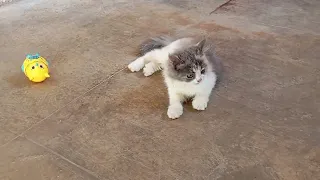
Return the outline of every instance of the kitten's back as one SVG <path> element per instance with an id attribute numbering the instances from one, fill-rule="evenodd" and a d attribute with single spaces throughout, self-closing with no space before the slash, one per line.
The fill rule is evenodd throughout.
<path id="1" fill-rule="evenodd" d="M 223 65 L 221 60 L 216 54 L 214 46 L 213 40 L 207 37 L 206 42 L 204 49 L 204 53 L 209 62 L 213 65 L 213 70 L 217 76 L 217 83 L 219 83 L 221 81 L 224 69 L 223 70 Z"/>
<path id="2" fill-rule="evenodd" d="M 141 44 L 140 49 L 140 55 L 142 56 L 151 51 L 155 49 L 160 49 L 168 45 L 174 41 L 174 38 L 167 36 L 158 36 L 160 37 L 151 38 Z"/>

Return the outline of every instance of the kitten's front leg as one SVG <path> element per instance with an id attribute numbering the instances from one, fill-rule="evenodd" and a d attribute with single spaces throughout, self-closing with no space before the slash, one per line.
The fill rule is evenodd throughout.
<path id="1" fill-rule="evenodd" d="M 153 62 L 149 62 L 148 65 L 147 63 L 143 69 L 144 76 L 149 76 L 158 71 L 162 69 L 159 64 L 157 64 Z"/>
<path id="2" fill-rule="evenodd" d="M 193 98 L 192 105 L 194 109 L 199 110 L 204 110 L 208 107 L 207 106 L 209 99 L 210 94 L 200 94 L 198 95 L 197 95 Z"/>
<path id="3" fill-rule="evenodd" d="M 170 90 L 168 91 L 169 97 L 169 105 L 167 113 L 168 117 L 172 119 L 176 119 L 180 117 L 183 113 L 182 99 L 181 95 L 178 94 L 174 91 Z"/>
<path id="4" fill-rule="evenodd" d="M 145 61 L 143 56 L 138 58 L 137 59 L 129 64 L 128 67 L 130 70 L 130 71 L 135 72 L 140 71 L 145 65 Z"/>
<path id="5" fill-rule="evenodd" d="M 163 60 L 167 58 L 167 54 L 166 54 L 160 49 L 156 49 L 147 53 L 143 56 L 138 58 L 134 61 L 129 64 L 128 67 L 132 72 L 140 71 L 144 66 L 144 74 L 145 76 L 149 76 L 153 74 L 155 72 L 159 70 L 161 70 L 160 64 Z"/>

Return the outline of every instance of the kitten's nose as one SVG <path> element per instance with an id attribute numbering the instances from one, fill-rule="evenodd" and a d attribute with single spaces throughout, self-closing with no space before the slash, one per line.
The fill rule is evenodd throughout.
<path id="1" fill-rule="evenodd" d="M 202 78 L 198 79 L 197 78 L 197 83 L 200 83 L 202 80 Z"/>

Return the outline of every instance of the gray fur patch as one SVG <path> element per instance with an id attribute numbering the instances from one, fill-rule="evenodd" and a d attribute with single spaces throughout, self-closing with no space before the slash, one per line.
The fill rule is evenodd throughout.
<path id="1" fill-rule="evenodd" d="M 208 70 L 208 62 L 211 66 L 213 68 L 213 72 L 217 75 L 217 79 L 219 80 L 221 76 L 222 72 L 222 64 L 220 60 L 216 57 L 213 46 L 212 42 L 207 42 L 209 41 L 205 39 L 192 46 L 170 55 L 169 57 L 168 70 L 169 76 L 177 80 L 188 82 L 192 81 L 195 77 L 195 69 L 204 70 L 200 73 L 205 74 Z M 204 60 L 207 59 L 208 61 Z"/>
<path id="2" fill-rule="evenodd" d="M 169 66 L 168 71 L 170 76 L 175 79 L 182 81 L 189 82 L 195 79 L 196 75 L 196 70 L 203 70 L 203 73 L 205 73 L 207 68 L 207 65 L 204 60 L 202 56 L 203 56 L 203 49 L 204 41 L 202 41 L 196 45 L 190 47 L 170 55 L 169 58 Z"/>
<path id="3" fill-rule="evenodd" d="M 174 39 L 168 36 L 160 36 L 158 37 L 157 37 L 149 39 L 141 44 L 140 49 L 140 56 L 142 56 L 151 51 L 155 49 L 160 49 L 168 45 L 172 42 L 174 41 Z"/>
<path id="4" fill-rule="evenodd" d="M 217 77 L 217 81 L 216 84 L 219 84 L 221 81 L 223 77 L 223 73 L 224 71 L 222 62 L 220 58 L 216 56 L 215 52 L 212 46 L 211 48 L 210 48 L 204 52 L 205 57 L 206 57 L 209 62 L 210 64 L 211 62 L 213 69 L 213 73 L 214 71 Z"/>

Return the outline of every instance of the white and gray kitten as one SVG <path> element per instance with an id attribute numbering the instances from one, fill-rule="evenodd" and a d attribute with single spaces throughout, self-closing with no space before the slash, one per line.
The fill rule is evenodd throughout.
<path id="1" fill-rule="evenodd" d="M 218 79 L 222 71 L 222 66 L 220 61 L 215 55 L 212 45 L 204 40 L 198 41 L 194 38 L 183 38 L 176 40 L 174 40 L 168 37 L 161 37 L 157 38 L 154 38 L 141 46 L 141 56 L 127 66 L 133 73 L 142 69 L 145 76 L 149 76 L 159 70 L 163 70 L 163 75 L 168 89 L 169 99 L 169 105 L 167 113 L 168 117 L 172 119 L 179 118 L 183 113 L 183 108 L 182 103 L 187 99 L 192 98 L 192 105 L 195 110 L 205 110 L 212 90 L 215 86 Z"/>

